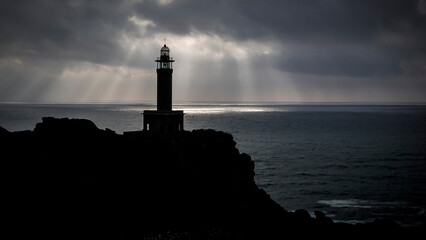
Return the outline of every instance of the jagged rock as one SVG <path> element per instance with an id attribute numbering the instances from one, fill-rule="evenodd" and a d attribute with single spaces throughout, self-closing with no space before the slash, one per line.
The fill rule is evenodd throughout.
<path id="1" fill-rule="evenodd" d="M 84 135 L 89 135 L 98 133 L 99 129 L 97 127 L 92 121 L 85 119 L 73 119 L 63 118 L 59 119 L 51 117 L 43 117 L 41 123 L 37 123 L 34 132 L 39 134 L 43 134 L 45 135 L 49 134 L 60 135 L 58 134 L 67 135 L 79 135 L 77 134 Z"/>
<path id="2" fill-rule="evenodd" d="M 0 126 L 0 136 L 6 136 L 11 133 L 6 129 Z"/>
<path id="3" fill-rule="evenodd" d="M 331 218 L 327 217 L 326 216 L 323 212 L 319 211 L 314 211 L 314 213 L 316 217 L 316 222 L 319 224 L 325 225 L 330 224 L 334 223 L 333 222 L 333 220 Z"/>
<path id="4" fill-rule="evenodd" d="M 303 224 L 312 224 L 313 222 L 313 220 L 310 215 L 308 211 L 304 209 L 299 209 L 295 211 L 295 217 L 297 220 L 299 222 Z"/>

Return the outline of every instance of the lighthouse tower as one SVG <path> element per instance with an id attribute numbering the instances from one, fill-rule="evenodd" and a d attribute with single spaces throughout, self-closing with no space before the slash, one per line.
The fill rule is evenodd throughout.
<path id="1" fill-rule="evenodd" d="M 170 49 L 164 44 L 160 51 L 160 56 L 155 61 L 157 64 L 157 110 L 144 110 L 144 131 L 164 133 L 171 133 L 181 131 L 183 131 L 183 111 L 172 111 L 172 77 L 173 71 L 172 64 L 174 61 L 172 57 L 170 57 Z"/>

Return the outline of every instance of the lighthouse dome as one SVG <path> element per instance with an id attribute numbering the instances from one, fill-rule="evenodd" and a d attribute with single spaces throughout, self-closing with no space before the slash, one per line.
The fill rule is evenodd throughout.
<path id="1" fill-rule="evenodd" d="M 165 44 L 161 49 L 161 51 L 170 51 L 170 50 Z"/>

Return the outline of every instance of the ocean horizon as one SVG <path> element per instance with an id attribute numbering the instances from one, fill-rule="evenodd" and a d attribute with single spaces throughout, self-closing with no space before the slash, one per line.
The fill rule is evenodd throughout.
<path id="1" fill-rule="evenodd" d="M 204 129 L 214 129 L 232 134 L 239 150 L 250 155 L 255 163 L 256 183 L 270 195 L 272 199 L 288 210 L 305 209 L 312 213 L 316 210 L 322 211 L 336 222 L 356 223 L 373 221 L 378 218 L 394 220 L 402 225 L 417 226 L 426 222 L 426 138 L 426 103 L 420 103 L 282 103 L 176 102 L 173 109 L 185 111 L 185 130 Z M 156 109 L 155 103 L 0 103 L 0 126 L 10 131 L 32 130 L 42 117 L 71 118 L 82 118 L 91 120 L 101 129 L 109 128 L 119 133 L 142 130 L 143 122 L 142 111 Z"/>

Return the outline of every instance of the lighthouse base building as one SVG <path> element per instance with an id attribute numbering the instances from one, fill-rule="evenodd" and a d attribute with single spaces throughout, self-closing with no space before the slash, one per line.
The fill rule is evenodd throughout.
<path id="1" fill-rule="evenodd" d="M 144 131 L 156 132 L 167 133 L 179 132 L 184 130 L 184 122 L 183 118 L 184 114 L 183 111 L 165 111 L 145 110 L 143 114 L 144 114 Z"/>

